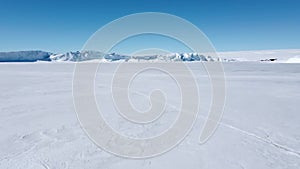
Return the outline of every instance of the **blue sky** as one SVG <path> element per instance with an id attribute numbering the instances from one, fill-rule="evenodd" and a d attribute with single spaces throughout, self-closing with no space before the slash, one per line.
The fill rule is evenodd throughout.
<path id="1" fill-rule="evenodd" d="M 186 0 L 182 1 L 170 0 L 118 0 L 107 0 L 91 1 L 75 0 L 71 1 L 55 0 L 48 1 L 36 0 L 0 0 L 0 51 L 33 50 L 42 50 L 54 52 L 62 52 L 80 50 L 87 39 L 99 28 L 113 20 L 126 15 L 139 12 L 161 12 L 173 14 L 188 20 L 200 28 L 210 39 L 218 51 L 258 50 L 267 49 L 293 49 L 300 48 L 300 1 L 294 0 L 227 0 L 221 1 L 211 0 L 203 1 L 199 0 L 191 1 Z"/>

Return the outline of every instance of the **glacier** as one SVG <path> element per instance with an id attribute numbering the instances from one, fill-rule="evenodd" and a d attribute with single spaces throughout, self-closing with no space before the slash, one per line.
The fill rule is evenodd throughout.
<path id="1" fill-rule="evenodd" d="M 41 51 L 19 51 L 17 52 L 0 52 L 0 62 L 27 62 L 44 61 L 51 61 L 50 56 L 53 53 Z"/>
<path id="2" fill-rule="evenodd" d="M 208 53 L 173 53 L 162 55 L 145 55 L 141 56 L 135 55 L 112 53 L 105 53 L 98 51 L 72 51 L 64 53 L 55 53 L 40 51 L 27 51 L 5 52 L 0 52 L 0 62 L 35 62 L 39 61 L 58 62 L 72 62 L 93 61 L 93 60 L 101 62 L 195 62 L 208 61 L 212 62 L 216 61 L 229 62 L 266 62 L 289 63 L 299 63 L 300 49 L 286 49 L 284 50 L 271 50 L 249 51 L 241 51 L 217 52 L 220 58 L 212 57 L 216 54 Z"/>
<path id="3" fill-rule="evenodd" d="M 173 62 L 176 61 L 214 61 L 211 56 L 206 56 L 196 53 L 174 53 L 166 55 L 159 55 L 139 56 L 135 56 L 112 53 L 106 54 L 102 52 L 94 51 L 83 51 L 69 52 L 61 54 L 56 54 L 48 52 L 38 51 L 21 51 L 17 52 L 0 52 L 0 62 L 29 62 L 44 61 L 61 62 L 63 61 L 76 62 L 94 60 L 99 60 L 103 62 L 110 62 L 119 61 L 128 62 L 151 61 Z"/>
<path id="4" fill-rule="evenodd" d="M 99 60 L 105 62 L 110 62 L 119 61 L 130 62 L 151 61 L 161 61 L 165 62 L 184 61 L 214 61 L 211 56 L 206 56 L 196 53 L 174 53 L 166 55 L 157 55 L 137 56 L 125 55 L 114 53 L 106 54 L 101 52 L 93 51 L 84 51 L 80 52 L 78 51 L 76 52 L 69 52 L 65 54 L 54 54 L 50 56 L 51 61 L 71 61 L 76 62 L 76 61 Z"/>

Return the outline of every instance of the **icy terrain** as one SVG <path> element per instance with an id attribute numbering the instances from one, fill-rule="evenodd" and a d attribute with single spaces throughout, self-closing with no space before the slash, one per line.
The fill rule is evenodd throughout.
<path id="1" fill-rule="evenodd" d="M 271 50 L 249 51 L 217 52 L 220 58 L 216 58 L 210 57 L 215 54 L 205 53 L 173 53 L 165 55 L 152 55 L 140 56 L 120 54 L 116 53 L 112 53 L 106 54 L 101 52 L 95 51 L 81 51 L 62 53 L 56 54 L 48 52 L 36 51 L 5 52 L 0 52 L 0 62 L 32 62 L 41 61 L 64 62 L 86 61 L 93 60 L 100 60 L 100 62 L 176 62 L 181 61 L 186 62 L 209 61 L 221 61 L 225 62 L 242 61 L 258 61 L 262 62 L 265 61 L 269 62 L 272 61 L 284 63 L 299 63 L 300 49 L 287 49 L 285 50 Z"/>
<path id="2" fill-rule="evenodd" d="M 44 61 L 51 61 L 50 58 L 51 53 L 47 52 L 39 51 L 21 51 L 17 52 L 0 52 L 0 62 L 27 62 Z"/>
<path id="3" fill-rule="evenodd" d="M 81 61 L 98 60 L 102 62 L 112 62 L 116 61 L 127 62 L 133 62 L 146 61 L 155 62 L 159 61 L 163 62 L 190 61 L 214 61 L 211 56 L 206 56 L 196 53 L 177 53 L 165 55 L 136 56 L 126 55 L 114 53 L 106 54 L 96 51 L 83 51 L 69 52 L 62 54 L 55 54 L 47 52 L 37 51 L 22 51 L 18 52 L 0 52 L 0 62 L 32 62 L 41 61 L 64 62 L 68 61 L 71 62 Z"/>
<path id="4" fill-rule="evenodd" d="M 236 51 L 222 52 L 218 52 L 218 54 L 221 58 L 226 59 L 232 59 L 242 61 L 258 61 L 262 60 L 271 59 L 272 58 L 277 59 L 278 62 L 286 62 L 288 59 L 300 56 L 300 49 L 283 49 L 281 50 L 266 50 L 246 51 Z"/>
<path id="5" fill-rule="evenodd" d="M 227 96 L 224 114 L 221 123 L 213 136 L 204 144 L 198 144 L 199 137 L 210 103 L 210 87 L 207 75 L 200 63 L 189 63 L 188 65 L 195 75 L 199 86 L 201 109 L 199 116 L 191 132 L 185 140 L 171 151 L 157 157 L 140 160 L 126 159 L 114 156 L 102 150 L 93 144 L 81 129 L 73 106 L 72 93 L 72 77 L 75 63 L 41 63 L 0 63 L 1 90 L 0 95 L 0 134 L 0 169 L 12 168 L 16 169 L 31 168 L 37 169 L 42 168 L 74 168 L 129 169 L 133 168 L 146 169 L 178 169 L 187 168 L 192 169 L 207 168 L 222 169 L 226 168 L 235 169 L 252 168 L 271 169 L 282 168 L 296 169 L 300 168 L 300 84 L 300 64 L 285 64 L 279 63 L 271 64 L 248 62 L 239 63 L 235 62 L 224 64 L 227 81 Z M 174 82 L 164 75 L 157 72 L 149 72 L 143 76 L 139 76 L 133 85 L 133 94 L 131 98 L 137 109 L 145 109 L 148 105 L 144 97 L 152 86 L 158 86 L 166 90 L 169 99 L 166 113 L 161 120 L 151 125 L 143 126 L 131 124 L 120 117 L 108 104 L 103 107 L 105 118 L 110 125 L 122 133 L 136 137 L 144 137 L 158 134 L 169 126 L 176 117 L 178 96 Z M 111 72 L 118 64 L 102 63 L 96 79 L 96 94 L 98 101 L 110 103 L 111 95 L 109 84 L 112 76 Z"/>

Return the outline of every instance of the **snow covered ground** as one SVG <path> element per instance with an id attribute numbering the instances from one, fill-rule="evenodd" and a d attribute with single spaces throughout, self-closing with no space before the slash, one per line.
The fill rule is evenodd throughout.
<path id="1" fill-rule="evenodd" d="M 214 135 L 204 144 L 198 144 L 199 137 L 210 103 L 210 87 L 207 75 L 200 63 L 187 63 L 195 75 L 199 86 L 201 109 L 199 116 L 191 132 L 180 145 L 165 154 L 152 158 L 140 160 L 126 159 L 112 155 L 102 150 L 92 143 L 80 127 L 73 105 L 72 90 L 72 79 L 74 67 L 74 63 L 0 63 L 0 134 L 0 168 L 36 168 L 74 168 L 129 169 L 133 168 L 146 169 L 178 169 L 187 168 L 191 169 L 208 168 L 221 169 L 228 168 L 232 169 L 257 168 L 268 169 L 283 168 L 296 169 L 300 168 L 300 68 L 300 64 L 241 62 L 224 63 L 226 78 L 227 95 L 225 109 L 222 120 Z M 117 130 L 124 134 L 136 136 L 143 136 L 156 135 L 168 127 L 176 117 L 176 105 L 179 93 L 169 91 L 166 115 L 158 122 L 148 126 L 137 126 L 137 124 L 130 124 L 117 115 L 114 110 L 104 106 L 104 118 Z M 137 79 L 133 90 L 147 95 L 146 86 L 157 85 L 166 89 L 176 89 L 176 85 L 163 74 L 155 72 L 148 72 L 148 74 Z M 111 71 L 116 67 L 116 63 L 103 63 L 96 79 L 96 95 L 99 100 L 109 101 L 111 94 L 108 84 L 112 76 Z M 133 94 L 132 99 L 139 110 L 148 106 L 146 100 L 142 96 Z"/>
<path id="2" fill-rule="evenodd" d="M 296 62 L 293 59 L 295 58 L 299 58 L 300 54 L 300 49 L 283 49 L 279 50 L 266 50 L 246 51 L 234 51 L 222 52 L 218 52 L 218 54 L 221 58 L 226 59 L 234 59 L 240 61 L 257 61 L 274 58 L 275 59 L 277 59 L 276 62 L 280 62 L 284 63 L 287 62 L 292 63 Z M 288 61 L 290 59 L 291 59 L 293 60 Z"/>

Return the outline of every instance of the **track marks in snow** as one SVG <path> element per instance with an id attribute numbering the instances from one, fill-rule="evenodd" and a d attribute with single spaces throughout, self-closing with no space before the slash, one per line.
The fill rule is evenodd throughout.
<path id="1" fill-rule="evenodd" d="M 262 142 L 274 147 L 279 150 L 286 153 L 296 156 L 299 158 L 300 158 L 300 152 L 297 151 L 293 149 L 283 145 L 281 145 L 275 142 L 267 137 L 266 138 L 247 131 L 241 129 L 224 123 L 220 123 L 220 125 L 231 129 L 249 137 L 251 137 L 260 142 Z"/>

